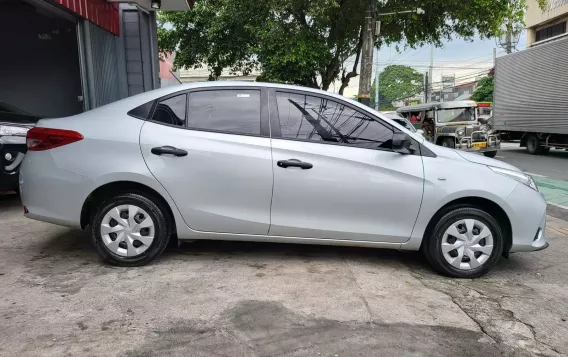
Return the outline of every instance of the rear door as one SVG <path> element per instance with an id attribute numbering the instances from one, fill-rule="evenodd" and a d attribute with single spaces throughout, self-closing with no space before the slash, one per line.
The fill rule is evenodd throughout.
<path id="1" fill-rule="evenodd" d="M 270 142 L 266 108 L 266 94 L 264 89 L 252 87 L 216 87 L 209 89 L 194 90 L 180 93 L 158 100 L 150 119 L 143 126 L 140 136 L 142 153 L 151 172 L 171 195 L 189 227 L 198 231 L 251 234 L 267 234 L 269 227 L 273 177 Z"/>
<path id="2" fill-rule="evenodd" d="M 422 159 L 419 154 L 402 155 L 391 150 L 393 134 L 396 128 L 344 101 L 301 91 L 277 91 L 271 93 L 270 103 L 272 136 L 274 180 L 274 190 L 272 202 L 270 235 L 328 239 L 370 241 L 400 243 L 409 239 L 421 205 L 424 181 Z"/>

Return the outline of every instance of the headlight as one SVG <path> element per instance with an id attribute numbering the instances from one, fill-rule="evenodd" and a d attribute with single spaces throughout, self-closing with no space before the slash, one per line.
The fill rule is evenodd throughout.
<path id="1" fill-rule="evenodd" d="M 0 126 L 0 136 L 23 136 L 25 137 L 29 129 L 24 127 L 10 126 Z"/>
<path id="2" fill-rule="evenodd" d="M 463 136 L 465 133 L 465 131 L 463 130 L 459 130 L 456 132 L 457 136 Z"/>
<path id="3" fill-rule="evenodd" d="M 496 173 L 506 176 L 524 184 L 538 192 L 538 188 L 534 180 L 530 175 L 520 172 L 512 170 L 501 168 L 490 166 L 487 167 Z"/>

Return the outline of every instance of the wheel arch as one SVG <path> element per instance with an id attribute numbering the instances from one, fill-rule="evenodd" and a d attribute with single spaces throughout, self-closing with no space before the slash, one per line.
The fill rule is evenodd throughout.
<path id="1" fill-rule="evenodd" d="M 455 199 L 447 203 L 438 210 L 431 218 L 424 232 L 424 238 L 421 243 L 421 249 L 425 239 L 429 238 L 437 223 L 442 216 L 449 210 L 458 207 L 473 207 L 481 209 L 493 216 L 499 223 L 504 222 L 501 226 L 505 240 L 504 244 L 503 255 L 508 257 L 508 253 L 512 245 L 512 228 L 510 218 L 500 205 L 489 199 L 481 197 L 469 196 L 471 197 L 463 197 Z"/>
<path id="2" fill-rule="evenodd" d="M 456 137 L 451 135 L 448 135 L 444 133 L 444 134 L 438 136 L 436 140 L 436 145 L 442 145 L 442 141 L 446 140 L 447 139 L 453 139 L 455 143 L 456 139 Z"/>
<path id="3" fill-rule="evenodd" d="M 85 200 L 81 209 L 80 224 L 83 230 L 90 222 L 97 206 L 109 197 L 122 193 L 137 193 L 154 200 L 165 212 L 167 218 L 171 224 L 172 233 L 176 234 L 176 220 L 172 208 L 165 198 L 158 192 L 152 188 L 139 182 L 129 181 L 116 181 L 106 183 L 98 187 L 89 194 Z"/>

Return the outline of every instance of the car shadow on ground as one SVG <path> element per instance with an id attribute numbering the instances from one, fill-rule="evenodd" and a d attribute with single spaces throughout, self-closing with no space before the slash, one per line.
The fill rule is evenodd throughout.
<path id="1" fill-rule="evenodd" d="M 17 208 L 22 206 L 20 198 L 16 193 L 9 191 L 7 192 L 1 192 L 0 195 L 0 212 L 6 211 Z"/>
<path id="2" fill-rule="evenodd" d="M 162 256 L 153 263 L 159 265 L 166 264 L 170 261 L 189 260 L 199 256 L 201 260 L 209 258 L 213 261 L 237 257 L 245 259 L 269 260 L 283 257 L 298 258 L 307 261 L 327 261 L 337 259 L 353 259 L 361 261 L 374 261 L 379 269 L 382 264 L 392 266 L 392 263 L 399 263 L 412 270 L 419 270 L 425 273 L 434 274 L 422 254 L 418 252 L 398 251 L 397 250 L 339 246 L 260 242 L 248 242 L 213 240 L 198 240 L 191 242 L 182 242 L 179 246 L 171 243 Z M 91 242 L 89 226 L 84 231 L 51 225 L 49 230 L 42 231 L 42 227 L 45 223 L 33 222 L 38 225 L 37 239 L 30 239 L 30 245 L 26 248 L 32 255 L 31 261 L 39 260 L 49 257 L 60 259 L 53 259 L 52 264 L 68 264 L 77 259 L 76 264 L 86 263 L 106 265 L 98 256 Z M 0 194 L 0 214 L 8 212 L 12 214 L 21 207 L 19 196 L 15 194 Z M 502 259 L 492 272 L 509 271 L 513 265 L 517 269 L 520 262 Z"/>

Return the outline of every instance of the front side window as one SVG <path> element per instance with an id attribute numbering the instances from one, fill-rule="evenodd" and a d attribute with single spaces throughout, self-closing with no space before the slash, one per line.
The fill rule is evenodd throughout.
<path id="1" fill-rule="evenodd" d="M 190 93 L 190 98 L 189 119 L 188 124 L 189 128 L 217 131 L 229 133 L 251 135 L 260 135 L 260 91 L 247 89 L 226 89 L 221 90 L 213 90 L 194 92 Z"/>
<path id="2" fill-rule="evenodd" d="M 393 130 L 370 117 L 343 104 L 325 98 L 293 93 L 277 92 L 277 102 L 282 134 L 283 138 L 307 140 L 318 142 L 341 143 L 363 148 L 380 149 L 392 149 Z"/>
<path id="3" fill-rule="evenodd" d="M 162 123 L 170 125 L 179 126 L 185 126 L 186 114 L 187 98 L 186 94 L 182 94 L 163 100 L 159 101 L 153 114 L 151 120 Z"/>
<path id="4" fill-rule="evenodd" d="M 475 113 L 475 108 L 471 107 L 461 108 L 441 109 L 437 111 L 437 121 L 440 123 L 461 122 L 474 121 L 476 120 Z"/>

